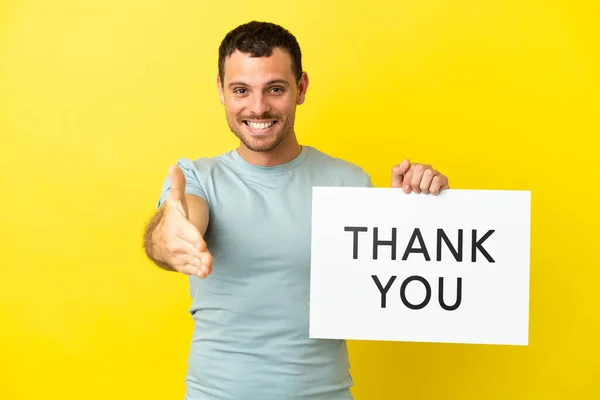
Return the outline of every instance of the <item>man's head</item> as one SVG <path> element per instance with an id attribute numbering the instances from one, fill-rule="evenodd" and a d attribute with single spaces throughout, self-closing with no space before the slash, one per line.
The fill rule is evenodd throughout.
<path id="1" fill-rule="evenodd" d="M 286 140 L 294 140 L 294 122 L 296 105 L 303 103 L 308 83 L 308 77 L 302 70 L 300 47 L 292 34 L 280 26 L 271 23 L 254 21 L 237 27 L 226 35 L 219 48 L 219 73 L 217 79 L 221 100 L 225 107 L 227 119 L 230 128 L 247 148 L 256 152 L 266 152 L 274 149 Z"/>

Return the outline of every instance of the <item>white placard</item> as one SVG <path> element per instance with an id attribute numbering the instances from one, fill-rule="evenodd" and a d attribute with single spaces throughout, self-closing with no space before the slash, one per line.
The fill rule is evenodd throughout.
<path id="1" fill-rule="evenodd" d="M 444 190 L 439 195 L 405 194 L 401 189 L 375 188 L 314 187 L 313 191 L 311 253 L 310 338 L 520 345 L 528 345 L 530 254 L 530 191 L 478 190 Z"/>

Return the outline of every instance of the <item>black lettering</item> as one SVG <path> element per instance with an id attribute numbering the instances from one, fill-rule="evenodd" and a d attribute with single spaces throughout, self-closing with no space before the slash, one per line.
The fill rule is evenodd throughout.
<path id="1" fill-rule="evenodd" d="M 392 239 L 388 241 L 378 240 L 378 228 L 375 226 L 373 236 L 373 258 L 375 261 L 378 257 L 378 246 L 382 246 L 387 245 L 392 246 L 391 255 L 391 259 L 394 260 L 396 259 L 396 228 L 392 228 Z"/>
<path id="2" fill-rule="evenodd" d="M 437 261 L 441 261 L 442 245 L 442 240 L 443 240 L 454 257 L 458 262 L 462 262 L 463 252 L 463 230 L 461 229 L 458 230 L 458 250 L 455 249 L 443 229 L 437 229 Z"/>
<path id="3" fill-rule="evenodd" d="M 431 288 L 427 280 L 422 277 L 418 276 L 411 276 L 404 281 L 401 286 L 400 293 L 401 299 L 405 306 L 411 309 L 416 310 L 424 308 L 429 302 L 431 297 Z M 415 281 L 415 280 L 420 282 L 424 285 L 426 290 L 426 294 L 425 298 L 422 303 L 415 305 L 409 303 L 406 297 L 405 291 L 407 286 L 410 282 Z"/>
<path id="4" fill-rule="evenodd" d="M 376 275 L 372 275 L 372 277 L 375 282 L 375 283 L 381 294 L 381 308 L 386 308 L 386 295 L 390 288 L 392 284 L 395 280 L 397 276 L 392 276 L 384 288 L 381 284 L 377 276 Z"/>
<path id="5" fill-rule="evenodd" d="M 426 261 L 430 261 L 430 258 L 422 236 L 419 228 L 415 228 L 411 237 L 409 243 L 403 256 L 402 260 L 407 260 L 409 253 L 423 253 Z M 420 248 L 414 248 L 412 247 L 416 238 L 419 240 Z"/>
<path id="6" fill-rule="evenodd" d="M 460 306 L 462 298 L 462 278 L 458 277 L 457 280 L 457 292 L 455 304 L 451 306 L 446 305 L 444 301 L 444 278 L 440 276 L 439 281 L 439 303 L 441 307 L 445 310 L 450 311 L 456 310 Z"/>
<path id="7" fill-rule="evenodd" d="M 344 231 L 348 232 L 349 231 L 354 232 L 353 237 L 353 259 L 357 259 L 358 257 L 358 233 L 361 232 L 367 232 L 368 228 L 366 227 L 346 227 L 345 226 Z"/>
<path id="8" fill-rule="evenodd" d="M 477 242 L 477 230 L 473 228 L 472 233 L 472 262 L 476 262 L 476 250 L 479 249 L 486 259 L 491 263 L 495 262 L 486 250 L 482 247 L 482 243 L 493 233 L 496 231 L 494 230 L 490 230 Z"/>

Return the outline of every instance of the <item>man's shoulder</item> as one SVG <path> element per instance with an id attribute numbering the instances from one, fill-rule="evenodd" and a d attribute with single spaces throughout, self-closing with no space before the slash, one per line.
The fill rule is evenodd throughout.
<path id="1" fill-rule="evenodd" d="M 365 170 L 357 164 L 351 161 L 338 157 L 329 154 L 314 147 L 310 147 L 313 163 L 320 167 L 324 167 L 335 170 L 335 172 L 344 172 L 352 174 L 362 175 L 366 174 Z"/>
<path id="2" fill-rule="evenodd" d="M 311 157 L 313 167 L 318 168 L 321 174 L 325 174 L 336 181 L 339 181 L 345 185 L 354 186 L 359 186 L 370 185 L 370 176 L 363 168 L 356 163 L 342 158 L 331 155 L 313 147 L 310 147 Z"/>
<path id="3" fill-rule="evenodd" d="M 228 156 L 229 152 L 214 156 L 203 156 L 195 158 L 191 158 L 183 156 L 177 159 L 176 164 L 181 170 L 186 181 L 186 193 L 196 195 L 205 199 L 210 203 L 210 198 L 206 190 L 214 176 L 217 170 L 221 169 L 224 165 L 224 161 Z M 171 180 L 170 176 L 166 176 L 163 182 L 160 196 L 158 202 L 158 208 L 164 202 L 171 187 Z"/>
<path id="4" fill-rule="evenodd" d="M 206 173 L 216 169 L 226 167 L 231 156 L 231 151 L 230 151 L 214 156 L 199 156 L 194 158 L 188 157 L 182 157 L 177 160 L 177 165 L 185 171 L 197 173 Z"/>

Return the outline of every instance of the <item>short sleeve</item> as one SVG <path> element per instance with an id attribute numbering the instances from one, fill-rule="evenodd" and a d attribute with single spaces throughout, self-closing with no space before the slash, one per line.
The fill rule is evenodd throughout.
<path id="1" fill-rule="evenodd" d="M 177 161 L 176 165 L 182 170 L 186 180 L 186 184 L 185 193 L 199 196 L 208 202 L 208 197 L 201 181 L 199 172 L 195 162 L 186 158 L 182 158 Z M 157 207 L 161 206 L 167 198 L 171 187 L 171 182 L 168 174 L 162 185 L 160 197 L 157 203 Z"/>

